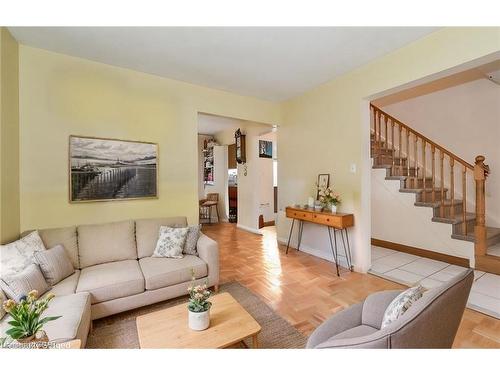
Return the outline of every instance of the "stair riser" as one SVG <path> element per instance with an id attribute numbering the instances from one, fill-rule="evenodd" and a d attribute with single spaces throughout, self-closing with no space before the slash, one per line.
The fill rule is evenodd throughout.
<path id="1" fill-rule="evenodd" d="M 458 223 L 460 224 L 453 224 L 452 231 L 453 234 L 463 234 L 463 228 L 462 223 Z M 476 220 L 474 219 L 472 220 L 467 221 L 467 233 L 474 233 L 474 229 L 476 222 Z"/>
<path id="2" fill-rule="evenodd" d="M 451 217 L 452 215 L 451 209 L 451 205 L 446 206 L 446 204 L 443 208 L 443 217 Z M 454 205 L 454 213 L 455 215 L 462 212 L 463 207 L 462 203 L 460 203 Z M 438 207 L 433 209 L 433 216 L 436 217 L 442 217 L 440 207 Z"/>
<path id="3" fill-rule="evenodd" d="M 395 157 L 388 155 L 379 155 L 374 157 L 375 161 L 375 164 L 393 165 L 393 159 L 396 166 L 406 166 L 407 164 L 406 165 L 407 160 L 405 158 L 401 158 Z"/>
<path id="4" fill-rule="evenodd" d="M 424 188 L 424 180 L 420 178 L 421 179 L 416 179 L 412 178 L 414 179 L 408 179 L 404 181 L 403 180 L 404 185 L 403 188 L 410 189 L 419 189 Z M 427 180 L 426 178 L 425 183 L 425 187 L 428 188 L 432 188 L 432 181 L 431 179 Z"/>
<path id="5" fill-rule="evenodd" d="M 383 155 L 390 156 L 394 155 L 393 154 L 393 150 L 389 149 L 376 149 L 372 148 L 371 151 L 371 157 L 375 157 Z M 392 160 L 391 163 L 392 165 Z"/>
<path id="6" fill-rule="evenodd" d="M 417 193 L 416 196 L 416 201 L 419 202 L 433 202 L 432 196 L 432 192 L 430 191 L 428 192 L 426 192 L 425 197 L 423 193 Z M 435 201 L 437 201 L 441 200 L 441 191 L 436 191 L 435 194 Z M 447 193 L 446 190 L 443 194 L 443 199 L 447 199 Z"/>
<path id="7" fill-rule="evenodd" d="M 397 166 L 393 168 L 392 167 L 391 174 L 393 176 L 406 176 L 415 177 L 416 175 L 416 171 L 414 167 L 410 167 L 409 171 L 407 167 L 401 167 Z"/>

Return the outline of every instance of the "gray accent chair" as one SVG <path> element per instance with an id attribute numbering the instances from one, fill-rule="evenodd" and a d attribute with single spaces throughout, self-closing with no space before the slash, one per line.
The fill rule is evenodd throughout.
<path id="1" fill-rule="evenodd" d="M 468 269 L 440 286 L 430 289 L 405 312 L 401 317 L 384 328 L 380 329 L 384 313 L 387 307 L 391 302 L 401 291 L 384 291 L 375 293 L 369 296 L 362 302 L 354 305 L 336 314 L 321 324 L 312 334 L 308 340 L 306 348 L 451 348 L 460 323 L 474 278 L 474 273 L 472 269 Z"/>

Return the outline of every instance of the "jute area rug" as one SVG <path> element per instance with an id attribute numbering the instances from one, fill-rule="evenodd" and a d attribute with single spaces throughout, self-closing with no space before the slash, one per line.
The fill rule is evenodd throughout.
<path id="1" fill-rule="evenodd" d="M 261 326 L 262 330 L 259 336 L 259 342 L 260 348 L 304 348 L 307 338 L 299 332 L 285 320 L 278 315 L 247 288 L 236 282 L 232 282 L 221 285 L 220 292 L 228 292 L 248 311 Z M 136 317 L 144 314 L 187 302 L 187 296 L 133 310 L 94 321 L 93 333 L 88 338 L 86 348 L 115 349 L 139 348 L 136 324 Z M 246 345 L 251 348 L 252 342 L 247 339 Z"/>

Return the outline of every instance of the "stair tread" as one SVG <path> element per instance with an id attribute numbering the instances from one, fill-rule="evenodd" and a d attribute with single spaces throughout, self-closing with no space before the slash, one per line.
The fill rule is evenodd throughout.
<path id="1" fill-rule="evenodd" d="M 437 222 L 453 224 L 458 224 L 463 222 L 463 216 L 461 212 L 459 213 L 454 213 L 456 214 L 452 217 L 433 217 L 432 220 L 433 222 Z M 468 221 L 475 220 L 476 216 L 475 213 L 466 212 L 466 221 Z"/>
<path id="2" fill-rule="evenodd" d="M 487 238 L 488 240 L 492 239 L 498 236 L 500 241 L 500 228 L 492 227 L 488 227 L 486 228 L 487 234 Z M 475 236 L 473 230 L 466 235 L 459 233 L 452 234 L 452 238 L 459 239 L 463 239 L 474 242 Z"/>
<path id="3" fill-rule="evenodd" d="M 441 202 L 439 199 L 438 201 L 432 202 L 424 202 L 418 201 L 420 202 L 415 202 L 415 206 L 424 207 L 428 207 L 437 208 L 441 206 Z M 444 206 L 451 206 L 452 201 L 449 199 L 445 199 L 443 202 Z M 458 205 L 462 204 L 462 200 L 457 200 L 455 199 L 453 203 L 456 205 Z"/>
<path id="4" fill-rule="evenodd" d="M 440 188 L 433 188 L 435 189 L 429 188 L 402 188 L 398 191 L 405 193 L 420 193 L 424 192 L 424 189 L 427 192 L 432 193 L 433 190 L 437 192 L 440 192 L 441 190 Z M 444 187 L 443 191 L 448 191 L 448 189 Z"/>

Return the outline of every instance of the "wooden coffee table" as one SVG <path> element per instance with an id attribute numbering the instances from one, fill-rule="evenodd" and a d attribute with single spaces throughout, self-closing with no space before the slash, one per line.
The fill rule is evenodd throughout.
<path id="1" fill-rule="evenodd" d="M 212 305 L 210 313 L 210 327 L 203 331 L 194 331 L 188 328 L 188 316 L 187 303 L 137 317 L 136 321 L 140 347 L 145 348 L 225 348 L 241 342 L 247 338 L 252 337 L 253 347 L 258 349 L 258 337 L 261 327 L 249 313 L 228 293 L 221 293 L 210 298 Z"/>

